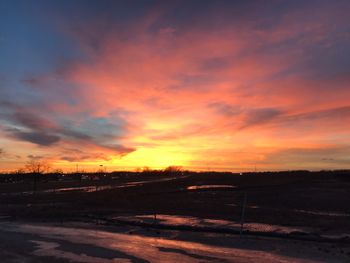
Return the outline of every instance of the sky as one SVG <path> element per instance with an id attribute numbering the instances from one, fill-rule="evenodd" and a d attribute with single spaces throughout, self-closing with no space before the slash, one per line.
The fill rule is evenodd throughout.
<path id="1" fill-rule="evenodd" d="M 91 171 L 103 166 L 111 170 L 131 170 L 146 166 L 157 170 L 174 164 L 191 170 L 254 171 L 309 169 L 350 169 L 350 1 L 335 0 L 203 1 L 181 1 L 43 0 L 0 0 L 0 171 L 17 170 L 31 160 L 44 160 L 54 167 L 68 171 L 79 168 Z"/>

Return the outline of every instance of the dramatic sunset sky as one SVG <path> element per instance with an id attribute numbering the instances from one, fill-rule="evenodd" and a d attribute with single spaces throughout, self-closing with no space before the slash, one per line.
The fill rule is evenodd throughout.
<path id="1" fill-rule="evenodd" d="M 311 169 L 341 169 L 350 167 L 350 1 L 335 0 L 209 1 L 154 1 L 22 0 L 0 0 L 0 171 L 22 168 L 28 160 L 47 160 L 56 168 L 75 169 L 76 165 L 87 170 L 97 170 L 101 164 L 111 170 L 132 170 L 138 167 L 162 168 L 173 164 L 196 170 L 224 170 L 233 171 L 262 170 Z"/>

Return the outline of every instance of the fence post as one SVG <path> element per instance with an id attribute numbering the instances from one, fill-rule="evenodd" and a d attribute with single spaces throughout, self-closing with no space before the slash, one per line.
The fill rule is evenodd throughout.
<path id="1" fill-rule="evenodd" d="M 242 237 L 244 224 L 245 209 L 247 201 L 247 194 L 245 191 L 244 196 L 244 197 L 242 205 L 241 220 L 240 236 L 240 238 Z"/>

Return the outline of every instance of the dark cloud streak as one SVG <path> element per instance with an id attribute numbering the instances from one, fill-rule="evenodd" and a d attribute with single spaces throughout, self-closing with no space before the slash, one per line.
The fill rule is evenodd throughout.
<path id="1" fill-rule="evenodd" d="M 2 112 L 0 119 L 5 120 L 1 128 L 9 138 L 32 143 L 41 146 L 49 147 L 53 146 L 58 147 L 62 144 L 80 145 L 83 150 L 88 146 L 87 152 L 92 151 L 91 153 L 81 153 L 77 154 L 73 151 L 64 152 L 64 160 L 82 160 L 91 159 L 91 156 L 98 156 L 104 159 L 108 158 L 107 153 L 112 153 L 121 156 L 123 156 L 135 150 L 134 148 L 124 146 L 116 143 L 122 137 L 124 121 L 120 118 L 115 120 L 115 123 L 108 119 L 102 118 L 94 118 L 86 114 L 81 115 L 78 123 L 73 123 L 74 119 L 68 119 L 60 120 L 55 112 L 48 110 L 42 105 L 37 106 L 33 105 L 18 105 L 14 103 L 8 102 L 0 105 Z M 99 153 L 93 152 L 97 150 Z M 69 154 L 73 155 L 70 158 Z"/>
<path id="2" fill-rule="evenodd" d="M 60 141 L 61 138 L 59 136 L 38 131 L 24 131 L 17 129 L 13 129 L 9 128 L 11 129 L 6 129 L 9 134 L 9 136 L 20 140 L 29 142 L 42 146 L 50 146 Z"/>

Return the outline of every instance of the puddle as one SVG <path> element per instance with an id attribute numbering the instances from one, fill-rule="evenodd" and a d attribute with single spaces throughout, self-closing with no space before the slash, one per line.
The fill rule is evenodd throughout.
<path id="1" fill-rule="evenodd" d="M 317 215 L 327 216 L 340 217 L 350 217 L 350 214 L 348 213 L 329 212 L 316 211 L 302 210 L 293 210 L 296 212 L 308 214 Z"/>
<path id="2" fill-rule="evenodd" d="M 75 191 L 86 192 L 94 192 L 112 189 L 123 188 L 138 186 L 143 185 L 143 183 L 141 182 L 131 182 L 121 185 L 105 185 L 95 186 L 75 187 L 61 188 L 55 189 L 51 189 L 40 191 L 42 193 L 59 193 Z"/>
<path id="3" fill-rule="evenodd" d="M 225 238 L 226 245 L 222 246 L 224 236 L 210 234 L 211 244 L 200 243 L 200 239 L 198 235 L 188 237 L 186 241 L 163 237 L 152 236 L 134 235 L 123 233 L 115 233 L 103 231 L 95 229 L 86 229 L 41 225 L 19 224 L 0 224 L 0 234 L 6 234 L 16 233 L 16 235 L 22 235 L 22 242 L 29 242 L 35 245 L 35 249 L 31 253 L 37 257 L 35 262 L 40 261 L 40 257 L 53 257 L 71 262 L 94 262 L 98 263 L 123 262 L 182 262 L 186 263 L 203 262 L 256 262 L 256 259 L 263 263 L 292 262 L 314 262 L 316 261 L 302 259 L 276 253 L 283 244 L 279 243 L 269 244 L 270 250 L 262 250 L 261 248 L 266 242 L 259 244 L 244 242 L 244 248 L 237 247 L 237 243 Z M 308 249 L 302 244 L 298 246 L 298 253 L 309 254 Z M 169 216 L 161 215 L 165 218 L 169 218 Z M 295 251 L 294 247 L 289 251 Z M 286 244 L 285 249 L 290 247 Z"/>
<path id="4" fill-rule="evenodd" d="M 134 182 L 136 183 L 129 183 L 122 185 L 109 185 L 93 186 L 73 187 L 69 187 L 52 189 L 42 190 L 36 191 L 35 194 L 57 193 L 78 192 L 89 192 L 87 193 L 113 189 L 131 187 L 142 185 L 142 183 Z M 24 192 L 6 193 L 2 193 L 2 195 L 9 196 L 10 196 L 33 195 L 35 193 L 33 191 L 28 191 Z"/>
<path id="5" fill-rule="evenodd" d="M 63 193 L 76 191 L 83 192 L 93 192 L 107 190 L 112 189 L 125 188 L 132 187 L 141 186 L 145 184 L 163 182 L 170 181 L 178 179 L 188 177 L 186 176 L 181 176 L 183 177 L 166 178 L 162 178 L 153 180 L 139 181 L 128 182 L 123 184 L 102 185 L 98 186 L 94 185 L 78 187 L 68 187 L 51 189 L 43 190 L 36 191 L 35 194 L 56 193 Z M 33 191 L 26 191 L 24 192 L 19 192 L 1 193 L 1 195 L 8 196 L 33 195 Z"/>
<path id="6" fill-rule="evenodd" d="M 116 219 L 133 222 L 139 222 L 153 224 L 155 223 L 164 225 L 175 226 L 183 225 L 193 227 L 225 228 L 235 230 L 239 230 L 241 226 L 240 222 L 230 221 L 226 220 L 212 219 L 203 219 L 194 217 L 186 216 L 178 216 L 172 215 L 158 214 L 156 215 L 145 215 L 127 216 L 123 216 L 113 217 Z M 294 232 L 310 232 L 314 229 L 305 227 L 294 227 L 286 226 L 274 225 L 259 223 L 244 223 L 244 230 L 263 232 L 268 232 L 281 233 L 288 234 Z"/>
<path id="7" fill-rule="evenodd" d="M 37 248 L 33 253 L 35 255 L 44 257 L 47 256 L 65 259 L 71 262 L 92 263 L 125 262 L 131 262 L 127 259 L 118 258 L 108 259 L 90 256 L 87 255 L 82 253 L 81 254 L 77 254 L 70 252 L 64 251 L 60 249 L 60 245 L 59 243 L 43 241 L 33 240 L 29 241 L 35 244 L 36 244 Z"/>
<path id="8" fill-rule="evenodd" d="M 210 189 L 231 189 L 236 188 L 236 186 L 228 185 L 196 185 L 192 186 L 188 186 L 187 189 L 188 190 L 193 190 Z"/>

